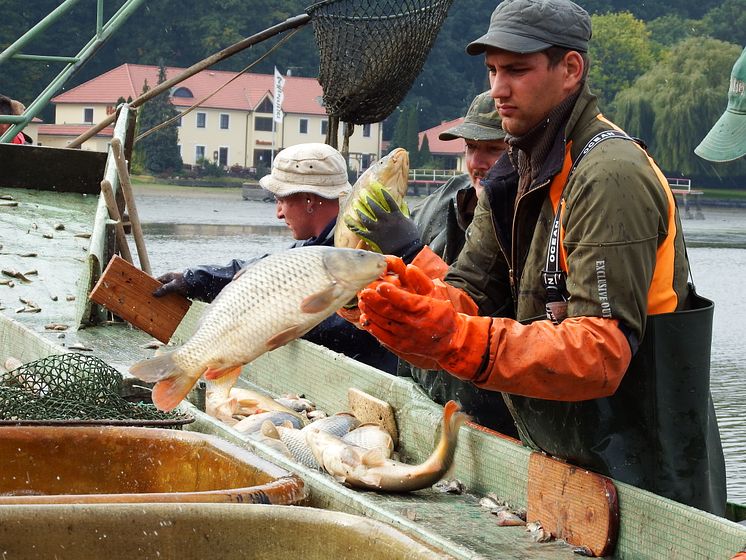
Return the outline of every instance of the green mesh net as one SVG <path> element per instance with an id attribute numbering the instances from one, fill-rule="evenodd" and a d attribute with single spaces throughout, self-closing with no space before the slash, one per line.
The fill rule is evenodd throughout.
<path id="1" fill-rule="evenodd" d="M 0 374 L 0 424 L 108 424 L 154 426 L 178 426 L 194 421 L 191 415 L 174 411 L 166 413 L 158 410 L 150 403 L 128 401 L 121 396 L 123 379 L 120 373 L 98 358 L 74 353 L 50 356 L 21 366 L 9 372 Z"/>
<path id="2" fill-rule="evenodd" d="M 322 0 L 305 9 L 311 17 L 320 56 L 319 81 L 323 88 L 324 104 L 329 115 L 347 123 L 362 124 L 380 122 L 392 112 L 407 93 L 422 67 L 453 0 Z"/>

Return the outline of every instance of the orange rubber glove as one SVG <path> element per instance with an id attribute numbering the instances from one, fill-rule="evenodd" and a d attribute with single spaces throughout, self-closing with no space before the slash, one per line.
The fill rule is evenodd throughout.
<path id="1" fill-rule="evenodd" d="M 432 296 L 439 292 L 426 275 L 410 265 L 404 273 L 398 276 L 402 283 L 400 288 L 388 282 L 381 282 L 374 288 L 367 288 L 359 294 L 360 320 L 361 327 L 374 335 L 382 344 L 399 356 L 418 367 L 429 369 L 445 369 L 457 376 L 467 378 L 476 377 L 483 367 L 489 346 L 490 318 L 466 315 L 457 311 L 451 301 Z"/>

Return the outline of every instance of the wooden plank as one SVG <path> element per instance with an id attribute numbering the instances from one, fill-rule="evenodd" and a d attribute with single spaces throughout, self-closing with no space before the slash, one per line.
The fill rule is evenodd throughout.
<path id="1" fill-rule="evenodd" d="M 80 150 L 26 145 L 0 144 L 0 159 L 3 163 L 2 168 L 3 172 L 0 181 L 1 186 L 61 192 L 73 192 L 91 194 L 98 194 L 107 156 L 106 153 L 87 150 Z"/>
<path id="2" fill-rule="evenodd" d="M 539 521 L 545 530 L 573 545 L 587 548 L 596 556 L 604 556 L 612 552 L 616 542 L 619 520 L 618 503 L 616 489 L 612 481 L 605 477 L 535 452 L 529 459 L 527 522 Z"/>
<path id="3" fill-rule="evenodd" d="M 173 293 L 157 299 L 151 293 L 162 284 L 157 280 L 115 255 L 110 261 L 100 279 L 90 294 L 90 299 L 104 306 L 118 316 L 163 342 L 168 342 L 192 303 L 188 298 Z"/>

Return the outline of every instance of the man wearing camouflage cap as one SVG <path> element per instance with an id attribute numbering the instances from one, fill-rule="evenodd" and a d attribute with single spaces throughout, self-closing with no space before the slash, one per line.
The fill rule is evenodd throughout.
<path id="1" fill-rule="evenodd" d="M 482 189 L 480 181 L 506 149 L 505 134 L 490 91 L 475 96 L 462 122 L 440 133 L 439 138 L 446 141 L 462 139 L 466 142 L 465 163 L 467 173 L 454 177 L 426 198 L 412 210 L 411 219 L 403 215 L 396 204 L 390 203 L 391 211 L 387 211 L 368 199 L 374 217 L 359 213 L 359 224 L 351 224 L 358 235 L 374 243 L 386 254 L 398 255 L 408 262 L 426 245 L 448 265 L 455 261 L 465 242 L 465 232 L 471 222 L 477 202 L 477 195 Z M 456 400 L 475 422 L 504 434 L 518 437 L 515 425 L 500 393 L 483 390 L 450 375 L 446 372 L 419 368 L 400 360 L 399 375 L 412 377 L 434 401 L 443 404 L 450 400 Z M 421 265 L 424 255 L 420 255 L 418 261 Z"/>
<path id="2" fill-rule="evenodd" d="M 443 369 L 462 380 L 504 394 L 525 444 L 577 465 L 722 516 L 725 506 L 724 462 L 709 386 L 709 357 L 712 303 L 696 295 L 687 281 L 688 266 L 678 211 L 664 176 L 643 148 L 602 116 L 586 82 L 591 21 L 586 11 L 569 0 L 504 0 L 494 10 L 487 33 L 467 46 L 468 54 L 484 55 L 493 97 L 507 135 L 508 151 L 490 170 L 461 254 L 443 279 L 430 281 L 415 259 L 409 267 L 389 257 L 389 271 L 397 274 L 397 282 L 380 282 L 359 293 L 360 324 L 401 357 L 418 366 Z"/>

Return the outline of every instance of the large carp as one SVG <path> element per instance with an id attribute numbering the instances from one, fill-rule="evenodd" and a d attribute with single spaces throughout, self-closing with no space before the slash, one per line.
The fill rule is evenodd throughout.
<path id="1" fill-rule="evenodd" d="M 408 189 L 409 157 L 408 152 L 402 148 L 397 148 L 369 167 L 356 181 L 350 193 L 345 199 L 340 201 L 340 209 L 335 230 L 334 239 L 334 247 L 361 248 L 368 248 L 364 241 L 347 227 L 346 221 L 358 222 L 357 211 L 365 212 L 372 216 L 367 200 L 371 198 L 384 208 L 388 210 L 387 204 L 381 193 L 382 188 L 386 190 L 396 202 L 404 213 L 408 215 L 408 210 L 404 198 Z"/>
<path id="2" fill-rule="evenodd" d="M 452 400 L 445 404 L 440 440 L 434 451 L 426 461 L 418 465 L 409 465 L 387 458 L 385 451 L 377 448 L 367 449 L 346 442 L 342 439 L 327 433 L 312 430 L 313 423 L 305 428 L 307 442 L 318 463 L 339 482 L 352 487 L 394 492 L 412 491 L 428 487 L 440 480 L 451 466 L 456 449 L 458 432 L 461 426 L 466 420 L 466 416 L 460 412 L 458 404 Z"/>
<path id="3" fill-rule="evenodd" d="M 146 382 L 156 382 L 152 395 L 153 402 L 159 410 L 169 411 L 177 406 L 204 372 L 207 380 L 218 378 L 270 351 L 298 338 L 335 312 L 361 289 L 381 275 L 386 265 L 383 255 L 365 251 L 321 246 L 295 248 L 269 256 L 240 271 L 209 307 L 192 337 L 181 347 L 174 351 L 136 363 L 130 369 L 130 373 Z"/>

